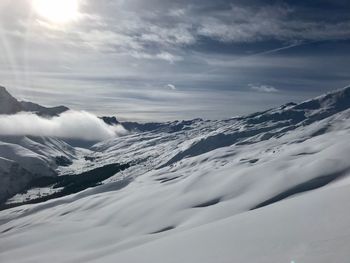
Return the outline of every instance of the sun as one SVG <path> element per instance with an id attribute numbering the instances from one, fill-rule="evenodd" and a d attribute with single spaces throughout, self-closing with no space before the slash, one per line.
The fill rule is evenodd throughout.
<path id="1" fill-rule="evenodd" d="M 37 14 L 43 18 L 53 23 L 58 24 L 64 24 L 72 21 L 77 19 L 79 15 L 79 0 L 33 0 L 33 7 Z"/>

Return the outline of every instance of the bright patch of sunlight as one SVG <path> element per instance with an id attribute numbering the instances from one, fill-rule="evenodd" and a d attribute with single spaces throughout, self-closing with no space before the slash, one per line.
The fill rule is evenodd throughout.
<path id="1" fill-rule="evenodd" d="M 77 19 L 79 15 L 79 0 L 33 0 L 33 7 L 37 14 L 43 18 L 53 23 L 60 24 L 65 24 Z"/>

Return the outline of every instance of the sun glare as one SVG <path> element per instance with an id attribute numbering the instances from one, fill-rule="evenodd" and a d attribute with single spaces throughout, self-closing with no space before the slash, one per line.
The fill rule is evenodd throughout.
<path id="1" fill-rule="evenodd" d="M 62 24 L 70 22 L 77 19 L 79 14 L 79 5 L 78 0 L 33 0 L 33 5 L 34 9 L 37 13 L 39 15 L 43 18 L 53 23 Z"/>

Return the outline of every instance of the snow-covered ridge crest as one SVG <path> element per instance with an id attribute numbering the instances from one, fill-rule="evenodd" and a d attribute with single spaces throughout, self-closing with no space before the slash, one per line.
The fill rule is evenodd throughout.
<path id="1" fill-rule="evenodd" d="M 232 145 L 251 144 L 283 136 L 287 133 L 310 124 L 314 123 L 341 112 L 350 108 L 350 87 L 346 87 L 342 89 L 337 90 L 299 104 L 289 103 L 280 107 L 262 112 L 255 113 L 247 116 L 234 118 L 229 120 L 218 121 L 221 125 L 216 126 L 217 122 L 212 122 L 211 127 L 206 129 L 209 132 L 203 133 L 188 144 L 188 141 L 181 145 L 181 150 L 161 166 L 160 168 L 167 166 L 186 158 L 203 154 L 219 148 L 226 147 Z M 326 126 L 316 131 L 314 135 L 324 133 L 328 130 Z"/>

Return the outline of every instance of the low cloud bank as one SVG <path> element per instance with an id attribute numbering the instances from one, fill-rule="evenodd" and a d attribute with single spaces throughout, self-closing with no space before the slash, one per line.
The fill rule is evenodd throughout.
<path id="1" fill-rule="evenodd" d="M 43 136 L 56 137 L 66 139 L 77 139 L 91 141 L 99 141 L 127 134 L 127 132 L 121 125 L 109 126 L 96 116 L 90 113 L 83 111 L 67 111 L 59 116 L 51 118 L 50 119 L 38 116 L 32 113 L 20 113 L 13 115 L 0 115 L 0 135 L 20 135 Z"/>

